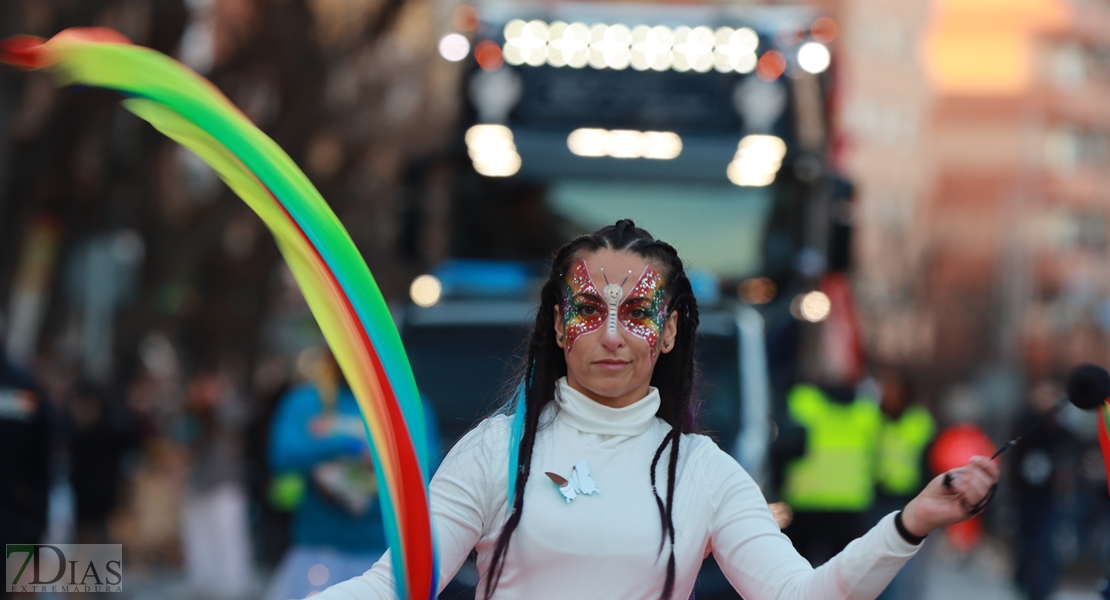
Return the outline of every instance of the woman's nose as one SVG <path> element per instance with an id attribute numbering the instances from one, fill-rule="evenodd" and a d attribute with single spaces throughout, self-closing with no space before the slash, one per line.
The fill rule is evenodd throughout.
<path id="1" fill-rule="evenodd" d="M 619 324 L 614 327 L 604 326 L 601 331 L 601 343 L 606 349 L 614 350 L 624 345 L 624 341 Z"/>

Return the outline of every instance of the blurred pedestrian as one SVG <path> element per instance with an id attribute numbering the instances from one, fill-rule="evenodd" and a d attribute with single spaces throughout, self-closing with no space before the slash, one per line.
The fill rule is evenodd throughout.
<path id="1" fill-rule="evenodd" d="M 186 406 L 196 425 L 196 434 L 193 440 L 193 463 L 184 505 L 182 527 L 187 579 L 196 592 L 203 597 L 235 599 L 248 596 L 253 585 L 253 572 L 249 536 L 247 495 L 243 485 L 241 431 L 246 419 L 245 409 L 229 381 L 219 374 L 204 374 L 194 377 L 188 388 Z"/>
<path id="2" fill-rule="evenodd" d="M 107 386 L 83 383 L 69 403 L 69 415 L 72 429 L 69 447 L 69 463 L 70 479 L 75 499 L 76 537 L 78 543 L 108 543 L 107 520 L 117 506 L 122 475 L 121 462 L 126 452 L 138 443 L 135 422 L 129 411 Z"/>
<path id="3" fill-rule="evenodd" d="M 388 547 L 378 499 L 378 491 L 361 411 L 334 358 L 329 352 L 324 352 L 319 359 L 314 382 L 294 387 L 280 401 L 273 424 L 269 450 L 272 471 L 275 475 L 274 500 L 293 510 L 291 546 L 275 573 L 265 596 L 266 600 L 302 598 L 327 586 L 362 574 L 376 562 Z M 439 442 L 434 415 L 424 402 L 430 456 L 438 456 Z"/>
<path id="4" fill-rule="evenodd" d="M 1055 532 L 1060 516 L 1059 486 L 1068 466 L 1075 464 L 1078 446 L 1071 433 L 1054 414 L 1044 425 L 1029 431 L 1022 443 L 1015 447 L 1009 463 L 1012 471 L 1013 499 L 1016 505 L 1017 537 L 1015 581 L 1031 600 L 1043 600 L 1049 597 L 1056 588 L 1061 568 L 1055 545 Z M 1028 405 L 1015 421 L 1013 428 L 1014 435 L 1019 435 L 1037 424 L 1056 403 L 1063 393 L 1060 384 L 1046 379 L 1034 385 L 1028 395 Z"/>
<path id="5" fill-rule="evenodd" d="M 251 388 L 253 403 L 251 422 L 245 431 L 246 482 L 250 498 L 256 564 L 264 571 L 275 570 L 290 546 L 291 515 L 287 510 L 270 500 L 271 492 L 274 488 L 269 461 L 269 449 L 272 424 L 280 401 L 288 392 L 292 384 L 287 361 L 281 358 L 270 357 L 260 360 L 254 371 Z"/>
<path id="6" fill-rule="evenodd" d="M 49 448 L 49 407 L 41 389 L 29 374 L 11 364 L 0 350 L 0 458 L 0 549 L 7 544 L 33 544 L 41 542 L 47 523 L 47 511 L 50 480 L 48 464 Z"/>
<path id="7" fill-rule="evenodd" d="M 806 450 L 804 455 L 787 464 L 781 498 L 794 510 L 794 518 L 785 531 L 799 553 L 816 566 L 826 562 L 867 530 L 866 514 L 873 504 L 877 446 L 881 420 L 878 406 L 872 399 L 855 395 L 855 390 L 848 387 L 799 384 L 788 395 L 789 415 L 806 429 Z"/>
<path id="8" fill-rule="evenodd" d="M 892 511 L 900 510 L 922 490 L 929 479 L 926 466 L 927 449 L 936 434 L 936 424 L 928 409 L 916 401 L 914 388 L 905 373 L 896 367 L 885 366 L 876 373 L 880 392 L 880 409 L 882 416 L 877 450 L 876 497 L 870 522 L 875 523 Z M 923 580 L 922 563 L 924 556 L 919 552 L 903 568 L 879 598 L 883 600 L 915 600 L 921 597 Z"/>

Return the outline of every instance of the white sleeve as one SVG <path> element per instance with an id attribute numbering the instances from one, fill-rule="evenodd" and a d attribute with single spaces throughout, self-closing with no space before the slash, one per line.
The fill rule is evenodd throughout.
<path id="1" fill-rule="evenodd" d="M 507 442 L 508 417 L 496 416 L 485 421 L 458 441 L 446 457 L 430 482 L 431 505 L 440 576 L 437 592 L 441 592 L 454 576 L 484 533 L 490 529 L 492 520 L 506 500 L 507 490 L 503 489 L 507 483 Z M 312 600 L 396 600 L 390 555 L 387 551 L 372 568 L 362 575 L 330 587 L 314 596 Z"/>
<path id="2" fill-rule="evenodd" d="M 717 503 L 710 529 L 710 548 L 726 576 L 739 593 L 749 600 L 873 600 L 882 592 L 904 564 L 920 548 L 903 540 L 894 526 L 894 513 L 885 517 L 865 535 L 855 540 L 828 562 L 815 569 L 795 550 L 791 542 L 779 529 L 758 486 L 734 459 L 712 444 L 707 444 L 710 448 L 704 462 L 708 471 L 704 480 L 709 487 L 708 496 Z"/>

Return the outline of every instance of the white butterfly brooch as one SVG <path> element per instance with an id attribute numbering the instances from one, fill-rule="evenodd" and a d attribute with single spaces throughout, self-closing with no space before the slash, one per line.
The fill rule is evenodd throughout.
<path id="1" fill-rule="evenodd" d="M 600 493 L 595 482 L 590 476 L 590 470 L 584 458 L 573 467 L 569 480 L 553 472 L 544 473 L 559 487 L 560 492 L 569 504 L 578 494 L 591 495 L 595 493 Z"/>

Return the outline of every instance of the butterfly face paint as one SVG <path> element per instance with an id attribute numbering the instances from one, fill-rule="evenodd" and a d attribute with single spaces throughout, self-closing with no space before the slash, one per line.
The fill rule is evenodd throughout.
<path id="1" fill-rule="evenodd" d="M 579 260 L 572 267 L 565 279 L 562 306 L 562 314 L 565 336 L 566 352 L 571 352 L 574 342 L 582 335 L 594 332 L 601 328 L 605 320 L 606 306 L 600 293 L 590 277 L 585 260 Z"/>
<path id="2" fill-rule="evenodd" d="M 662 274 L 658 273 L 649 263 L 628 295 L 628 299 L 619 306 L 619 322 L 626 330 L 643 339 L 648 345 L 653 359 L 666 321 L 665 288 Z"/>
<path id="3" fill-rule="evenodd" d="M 662 276 L 649 263 L 625 300 L 622 285 L 607 283 L 602 294 L 591 278 L 585 260 L 580 260 L 573 265 L 565 280 L 562 308 L 563 324 L 566 337 L 565 346 L 568 353 L 572 350 L 574 342 L 581 336 L 598 331 L 604 324 L 610 334 L 616 334 L 619 326 L 647 342 L 653 359 L 666 320 L 665 307 L 665 290 Z"/>

